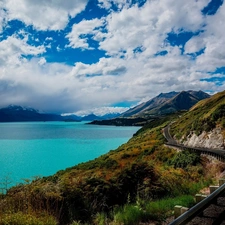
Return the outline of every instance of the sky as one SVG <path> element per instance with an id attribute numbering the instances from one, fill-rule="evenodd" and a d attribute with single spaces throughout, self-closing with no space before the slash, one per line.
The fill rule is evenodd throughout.
<path id="1" fill-rule="evenodd" d="M 190 90 L 201 90 L 211 94 L 225 90 L 225 5 L 222 0 L 191 0 L 185 1 L 173 0 L 39 0 L 0 0 L 0 108 L 11 104 L 31 107 L 46 112 L 86 114 L 94 112 L 98 115 L 113 112 L 121 112 L 140 103 L 148 100 L 163 92 Z"/>

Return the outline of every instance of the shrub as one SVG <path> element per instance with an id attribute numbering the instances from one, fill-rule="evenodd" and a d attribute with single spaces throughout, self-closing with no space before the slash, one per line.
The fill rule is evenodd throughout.
<path id="1" fill-rule="evenodd" d="M 173 165 L 176 168 L 180 168 L 185 169 L 188 167 L 186 166 L 192 165 L 194 166 L 200 163 L 200 158 L 199 154 L 185 150 L 186 151 L 182 151 L 177 154 L 170 160 L 169 161 L 169 165 Z"/>
<path id="2" fill-rule="evenodd" d="M 100 168 L 113 169 L 114 169 L 118 166 L 118 162 L 116 160 L 109 158 L 107 160 L 103 161 L 101 161 Z"/>

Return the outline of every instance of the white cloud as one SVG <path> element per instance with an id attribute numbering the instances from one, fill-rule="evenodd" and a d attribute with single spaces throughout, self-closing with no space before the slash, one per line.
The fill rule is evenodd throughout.
<path id="1" fill-rule="evenodd" d="M 0 34 L 2 32 L 5 21 L 4 19 L 6 15 L 5 11 L 1 8 L 1 2 L 0 5 Z"/>
<path id="2" fill-rule="evenodd" d="M 87 39 L 86 35 L 94 35 L 98 33 L 99 32 L 95 29 L 103 26 L 104 22 L 104 20 L 102 19 L 94 19 L 92 20 L 84 20 L 77 24 L 74 24 L 72 28 L 72 30 L 67 36 L 70 42 L 69 46 L 75 48 L 91 49 L 87 41 L 88 37 Z"/>
<path id="3" fill-rule="evenodd" d="M 68 1 L 60 0 L 54 1 L 38 0 L 16 0 L 18 1 L 10 0 L 3 0 L 3 4 L 2 4 L 8 15 L 8 20 L 18 19 L 22 21 L 28 25 L 33 25 L 36 29 L 43 30 L 59 30 L 64 28 L 67 24 L 69 20 L 69 16 L 73 17 L 79 13 L 84 10 L 88 0 L 82 0 Z"/>
<path id="4" fill-rule="evenodd" d="M 164 0 L 158 1 L 154 0 L 152 1 L 148 1 L 141 7 L 134 5 L 131 7 L 124 7 L 120 12 L 113 12 L 106 18 L 107 24 L 107 34 L 104 34 L 104 40 L 100 42 L 100 49 L 106 50 L 109 55 L 120 55 L 125 52 L 131 54 L 135 48 L 142 47 L 150 55 L 154 54 L 164 46 L 164 42 L 169 32 L 179 32 L 182 30 L 196 32 L 204 23 L 204 18 L 201 12 L 202 8 L 208 4 L 208 0 L 200 1 L 191 0 L 184 3 L 184 2 L 173 0 Z M 108 4 L 108 1 L 103 1 L 104 4 Z"/>
<path id="5" fill-rule="evenodd" d="M 185 52 L 186 54 L 191 53 L 196 53 L 205 48 L 205 42 L 203 37 L 202 39 L 202 35 L 198 35 L 198 36 L 191 38 L 185 45 Z"/>
<path id="6" fill-rule="evenodd" d="M 36 47 L 29 45 L 25 42 L 28 40 L 24 39 L 18 39 L 15 35 L 7 38 L 7 39 L 0 42 L 0 53 L 1 57 L 0 62 L 0 66 L 6 67 L 8 65 L 14 66 L 18 66 L 22 63 L 21 62 L 25 60 L 25 61 L 27 60 L 21 56 L 24 55 L 37 55 L 45 52 L 45 48 L 44 46 L 40 46 Z"/>
<path id="7" fill-rule="evenodd" d="M 39 62 L 37 63 L 42 66 L 42 65 L 46 64 L 46 60 L 44 57 L 40 58 Z"/>
<path id="8" fill-rule="evenodd" d="M 206 24 L 205 31 L 200 37 L 203 41 L 204 42 L 205 50 L 204 54 L 200 55 L 197 59 L 196 63 L 199 69 L 208 71 L 213 72 L 217 68 L 224 67 L 225 65 L 225 49 L 221 46 L 225 46 L 225 35 L 224 31 L 225 9 L 225 5 L 223 4 L 218 10 L 216 14 L 212 16 L 208 16 L 207 19 Z"/>
<path id="9" fill-rule="evenodd" d="M 126 107 L 101 107 L 97 108 L 93 108 L 85 110 L 75 112 L 74 114 L 78 116 L 83 116 L 87 115 L 94 114 L 98 116 L 102 116 L 107 114 L 122 113 L 128 110 L 130 108 Z"/>
<path id="10" fill-rule="evenodd" d="M 84 77 L 88 75 L 88 76 L 92 77 L 96 76 L 109 75 L 113 75 L 111 76 L 118 75 L 123 75 L 126 71 L 125 61 L 121 59 L 115 58 L 101 58 L 98 63 L 92 64 L 91 65 L 82 63 L 80 62 L 76 63 L 72 71 L 71 76 L 75 76 Z"/>
<path id="11" fill-rule="evenodd" d="M 177 0 L 159 0 L 147 1 L 141 8 L 136 5 L 131 6 L 129 1 L 117 0 L 113 2 L 121 6 L 117 12 L 110 11 L 109 15 L 100 19 L 85 20 L 73 25 L 72 31 L 66 36 L 70 42 L 70 47 L 75 48 L 91 49 L 87 37 L 100 41 L 100 49 L 106 51 L 108 56 L 100 58 L 98 62 L 91 64 L 86 64 L 82 62 L 76 62 L 74 66 L 70 66 L 60 63 L 47 63 L 48 58 L 43 58 L 42 54 L 46 51 L 47 46 L 32 46 L 27 43 L 27 33 L 23 34 L 24 39 L 19 39 L 15 34 L 0 42 L 0 91 L 1 105 L 8 103 L 28 105 L 42 110 L 51 111 L 72 112 L 94 108 L 98 113 L 116 109 L 107 107 L 123 101 L 135 101 L 148 100 L 161 92 L 178 91 L 189 89 L 219 91 L 223 89 L 225 85 L 217 86 L 214 82 L 201 81 L 202 78 L 210 78 L 208 71 L 213 71 L 218 67 L 225 65 L 225 58 L 224 41 L 223 24 L 225 12 L 223 5 L 218 11 L 216 15 L 208 16 L 203 16 L 201 10 L 208 4 L 208 0 L 197 1 L 193 0 L 184 2 Z M 18 18 L 40 29 L 62 29 L 67 22 L 69 14 L 77 14 L 71 10 L 80 1 L 70 1 L 60 8 L 63 11 L 60 18 L 54 14 L 57 7 L 62 5 L 63 1 L 57 1 L 50 10 L 53 1 L 29 1 L 21 0 L 18 9 L 13 5 L 13 1 L 9 0 L 7 4 L 7 13 L 10 18 Z M 190 31 L 195 32 L 201 29 L 205 31 L 187 41 L 184 54 L 182 54 L 180 47 L 170 45 L 166 40 L 168 32 Z M 205 52 L 195 60 L 185 53 L 194 53 L 205 47 Z M 52 11 L 52 18 L 46 18 L 36 14 L 45 9 Z M 111 1 L 98 0 L 104 7 L 109 7 Z M 54 38 L 49 36 L 46 40 L 50 49 Z M 167 51 L 166 55 L 154 55 L 161 51 Z M 31 55 L 35 57 L 29 60 L 22 55 Z M 38 11 L 31 14 L 35 3 Z M 62 45 L 54 45 L 59 52 Z M 78 7 L 79 12 L 85 4 L 81 3 L 82 7 Z M 25 14 L 28 9 L 32 10 L 26 16 Z M 67 4 L 73 4 L 69 8 Z"/>
<path id="12" fill-rule="evenodd" d="M 99 4 L 99 6 L 104 8 L 109 9 L 113 6 L 115 6 L 120 10 L 124 7 L 130 7 L 132 4 L 132 0 L 98 0 Z"/>

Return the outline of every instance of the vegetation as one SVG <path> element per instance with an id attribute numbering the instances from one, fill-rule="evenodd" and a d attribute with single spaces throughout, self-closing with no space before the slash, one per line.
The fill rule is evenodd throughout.
<path id="1" fill-rule="evenodd" d="M 212 116 L 212 120 L 217 126 L 223 120 L 224 114 L 224 107 L 221 101 L 216 104 L 213 110 L 210 107 L 210 112 L 203 107 L 211 101 L 207 100 L 199 103 L 197 107 L 192 108 L 190 114 L 183 114 L 179 120 L 179 115 L 172 115 L 152 121 L 136 133 L 127 143 L 112 151 L 94 160 L 84 163 L 78 165 L 59 172 L 52 176 L 37 179 L 24 185 L 20 185 L 10 188 L 6 193 L 2 193 L 0 203 L 0 225 L 13 224 L 58 224 L 62 225 L 95 224 L 110 224 L 114 225 L 119 224 L 130 225 L 151 220 L 162 221 L 172 214 L 174 205 L 179 204 L 189 207 L 194 204 L 192 196 L 212 181 L 212 176 L 205 166 L 208 164 L 207 158 L 202 158 L 198 154 L 186 151 L 182 152 L 178 152 L 171 148 L 164 146 L 165 139 L 161 130 L 172 121 L 177 120 L 172 127 L 174 134 L 189 132 L 194 128 L 199 127 L 194 122 L 197 118 L 201 121 L 208 121 Z M 186 121 L 185 126 L 181 123 Z"/>
<path id="2" fill-rule="evenodd" d="M 189 151 L 182 151 L 177 154 L 169 160 L 169 164 L 175 166 L 173 167 L 178 168 L 187 169 L 189 165 L 195 166 L 196 165 L 200 163 L 200 155 L 197 154 Z"/>
<path id="3" fill-rule="evenodd" d="M 188 136 L 191 132 L 195 132 L 198 135 L 202 133 L 204 131 L 209 131 L 215 128 L 216 127 L 221 127 L 223 130 L 225 127 L 225 91 L 224 91 L 215 95 L 208 99 L 203 100 L 198 103 L 190 109 L 190 111 L 183 115 L 176 123 L 172 124 L 171 129 L 171 133 L 178 139 L 184 138 Z"/>
<path id="4" fill-rule="evenodd" d="M 173 214 L 172 208 L 173 209 L 175 205 L 181 205 L 186 207 L 190 207 L 194 205 L 194 200 L 193 196 L 189 195 L 185 195 L 181 197 L 171 198 L 166 198 L 161 200 L 155 201 L 145 201 L 138 199 L 136 203 L 130 204 L 126 204 L 118 209 L 115 210 L 113 219 L 114 223 L 114 224 L 135 225 L 141 222 L 146 222 L 150 220 L 162 221 L 167 220 L 165 219 Z"/>

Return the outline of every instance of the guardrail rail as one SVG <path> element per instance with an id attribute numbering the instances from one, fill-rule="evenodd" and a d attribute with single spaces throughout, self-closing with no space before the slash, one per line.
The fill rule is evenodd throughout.
<path id="1" fill-rule="evenodd" d="M 214 192 L 204 199 L 191 208 L 186 212 L 177 218 L 172 222 L 168 225 L 184 225 L 191 221 L 191 220 L 197 216 L 201 213 L 212 204 L 215 203 L 216 199 L 219 197 L 224 195 L 225 193 L 225 183 L 224 183 L 217 189 Z M 225 211 L 221 214 L 223 218 L 221 219 L 225 219 Z M 214 222 L 213 224 L 217 225 L 221 224 L 219 222 Z"/>

